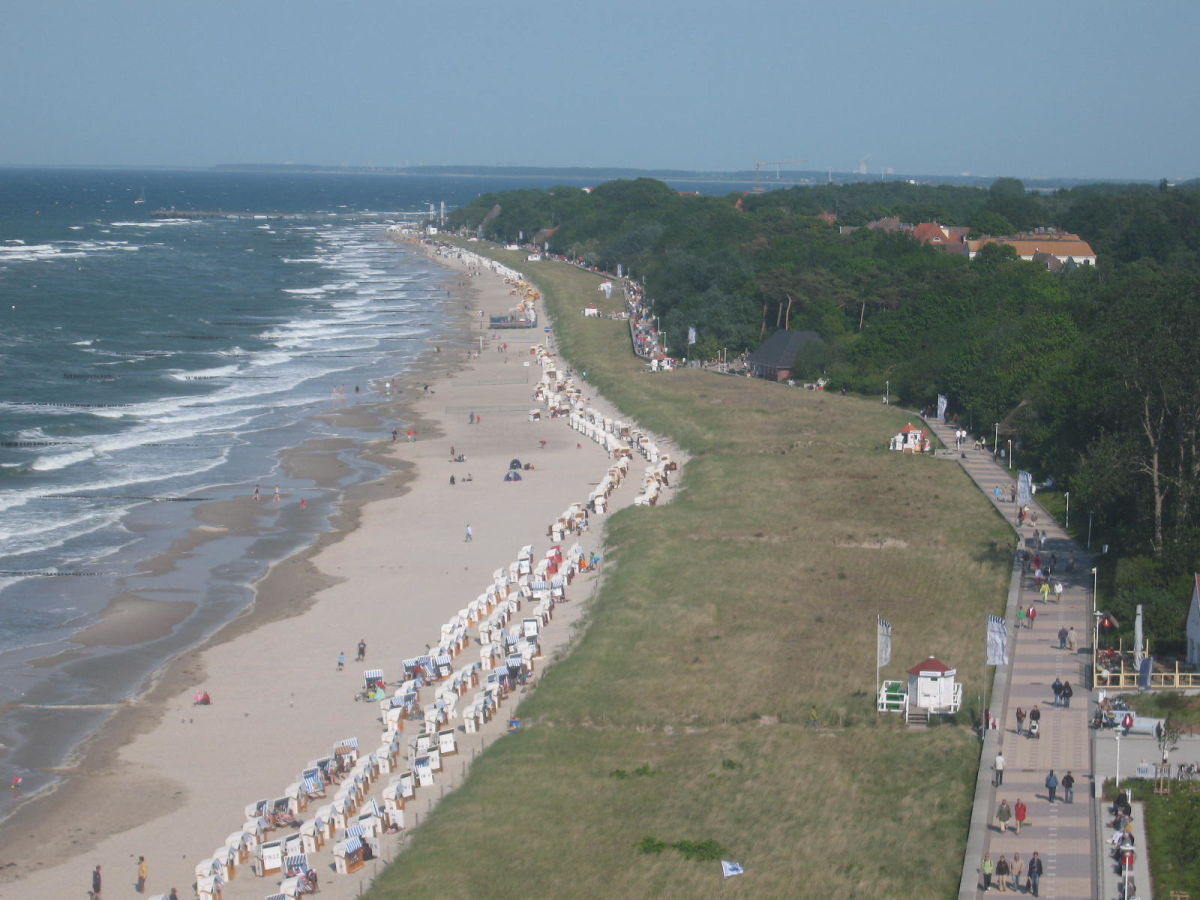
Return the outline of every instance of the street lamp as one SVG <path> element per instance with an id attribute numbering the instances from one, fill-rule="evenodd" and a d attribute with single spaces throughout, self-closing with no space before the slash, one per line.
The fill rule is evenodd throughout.
<path id="1" fill-rule="evenodd" d="M 890 405 L 890 380 L 885 380 L 885 405 Z"/>
<path id="2" fill-rule="evenodd" d="M 1008 439 L 1008 469 L 1011 470 L 1012 468 L 1012 439 Z"/>
<path id="3" fill-rule="evenodd" d="M 1120 753 L 1121 733 L 1117 731 L 1113 733 L 1116 743 L 1116 763 L 1115 790 L 1119 790 L 1120 772 Z"/>
<path id="4" fill-rule="evenodd" d="M 998 422 L 994 424 L 994 427 L 993 458 L 994 458 L 998 450 Z"/>
<path id="5" fill-rule="evenodd" d="M 1068 490 L 1065 494 L 1066 507 L 1065 516 L 1064 528 L 1069 530 L 1069 503 L 1070 493 Z"/>
<path id="6" fill-rule="evenodd" d="M 1090 549 L 1092 538 L 1092 530 L 1093 512 L 1089 510 L 1089 521 L 1088 530 L 1087 545 L 1087 549 L 1091 550 Z"/>

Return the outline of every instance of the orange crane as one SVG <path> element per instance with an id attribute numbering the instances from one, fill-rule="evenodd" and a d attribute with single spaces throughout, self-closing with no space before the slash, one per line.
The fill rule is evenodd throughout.
<path id="1" fill-rule="evenodd" d="M 755 166 L 755 178 L 753 192 L 757 194 L 766 191 L 761 182 L 761 169 L 765 166 L 777 166 L 777 179 L 779 174 L 778 167 L 785 165 L 797 165 L 806 162 L 806 160 L 793 160 L 789 161 L 756 161 Z"/>

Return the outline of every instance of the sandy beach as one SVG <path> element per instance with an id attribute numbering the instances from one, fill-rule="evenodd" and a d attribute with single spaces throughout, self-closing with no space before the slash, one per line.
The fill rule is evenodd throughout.
<path id="1" fill-rule="evenodd" d="M 490 333 L 482 323 L 515 305 L 510 286 L 491 272 L 462 281 L 462 340 L 439 347 L 421 376 L 405 384 L 415 435 L 386 436 L 370 449 L 390 459 L 392 472 L 380 481 L 348 492 L 337 526 L 311 549 L 277 564 L 257 586 L 255 607 L 166 668 L 147 692 L 129 703 L 87 744 L 62 788 L 22 810 L 0 830 L 0 898 L 65 897 L 88 889 L 93 866 L 103 865 L 106 897 L 133 896 L 136 860 L 145 855 L 149 867 L 148 896 L 177 888 L 181 897 L 193 897 L 194 867 L 242 825 L 247 802 L 280 796 L 309 760 L 324 756 L 339 739 L 357 736 L 366 752 L 378 745 L 381 728 L 378 704 L 354 702 L 364 667 L 382 668 L 389 683 L 403 677 L 402 661 L 437 645 L 441 626 L 485 589 L 494 570 L 515 560 L 522 545 L 531 544 L 539 558 L 550 544 L 546 528 L 570 503 L 583 502 L 609 466 L 607 451 L 572 430 L 565 419 L 529 420 L 530 394 L 542 371 L 530 349 L 548 338 L 540 328 Z M 459 735 L 459 755 L 447 758 L 435 788 L 420 790 L 407 809 L 410 830 L 444 792 L 460 782 L 476 753 L 499 734 L 520 697 L 512 697 L 480 734 Z M 255 500 L 249 496 L 209 506 L 198 518 L 200 529 L 237 528 L 261 515 L 300 514 L 297 498 Z M 125 596 L 87 638 L 103 642 L 141 622 L 154 633 L 177 623 L 154 599 Z M 578 576 L 541 639 L 546 661 L 567 642 L 598 575 Z M 326 897 L 355 897 L 370 867 L 351 877 L 332 875 L 332 842 L 313 859 Z M 283 463 L 318 479 L 338 462 L 331 446 L 288 450 Z M 264 897 L 275 892 L 278 877 L 256 878 L 244 867 L 223 892 L 225 900 Z M 645 461 L 635 458 L 627 480 L 612 497 L 612 511 L 632 502 Z M 585 549 L 599 551 L 604 516 L 593 516 L 591 531 L 578 539 Z M 502 480 L 513 457 L 534 465 L 519 483 Z M 404 835 L 385 838 L 384 857 L 392 857 Z M 192 706 L 197 689 L 209 691 L 213 706 Z M 359 640 L 367 642 L 365 663 L 353 662 Z M 454 666 L 479 658 L 473 643 Z M 337 671 L 338 653 L 346 653 L 345 671 Z"/>

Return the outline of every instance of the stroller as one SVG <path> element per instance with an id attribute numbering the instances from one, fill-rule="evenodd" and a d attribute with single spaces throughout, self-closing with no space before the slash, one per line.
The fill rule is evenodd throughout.
<path id="1" fill-rule="evenodd" d="M 1040 739 L 1040 723 L 1035 720 L 1029 723 L 1027 730 L 1028 737 L 1032 739 Z"/>

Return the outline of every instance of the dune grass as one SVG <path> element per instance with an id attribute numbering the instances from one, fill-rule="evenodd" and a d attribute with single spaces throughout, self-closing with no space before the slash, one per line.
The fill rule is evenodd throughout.
<path id="1" fill-rule="evenodd" d="M 608 518 L 606 578 L 577 645 L 521 704 L 522 732 L 502 738 L 476 763 L 467 782 L 428 817 L 398 860 L 381 874 L 369 896 L 380 899 L 419 890 L 441 897 L 953 896 L 957 888 L 979 755 L 966 710 L 959 721 L 910 732 L 898 718 L 874 713 L 876 614 L 895 625 L 894 662 L 883 674 L 894 679 L 930 654 L 958 667 L 970 708 L 983 689 L 983 614 L 1002 609 L 1013 543 L 1010 531 L 953 461 L 904 456 L 879 449 L 906 420 L 903 412 L 870 402 L 693 370 L 651 376 L 629 352 L 627 323 L 583 318 L 580 308 L 596 297 L 597 277 L 556 263 L 531 263 L 500 252 L 504 261 L 529 273 L 543 289 L 564 355 L 626 413 L 686 448 L 692 459 L 670 505 L 629 509 Z M 718 863 L 638 850 L 644 837 L 667 843 L 715 841 L 747 874 L 723 882 Z M 820 727 L 805 724 L 815 705 Z"/>

